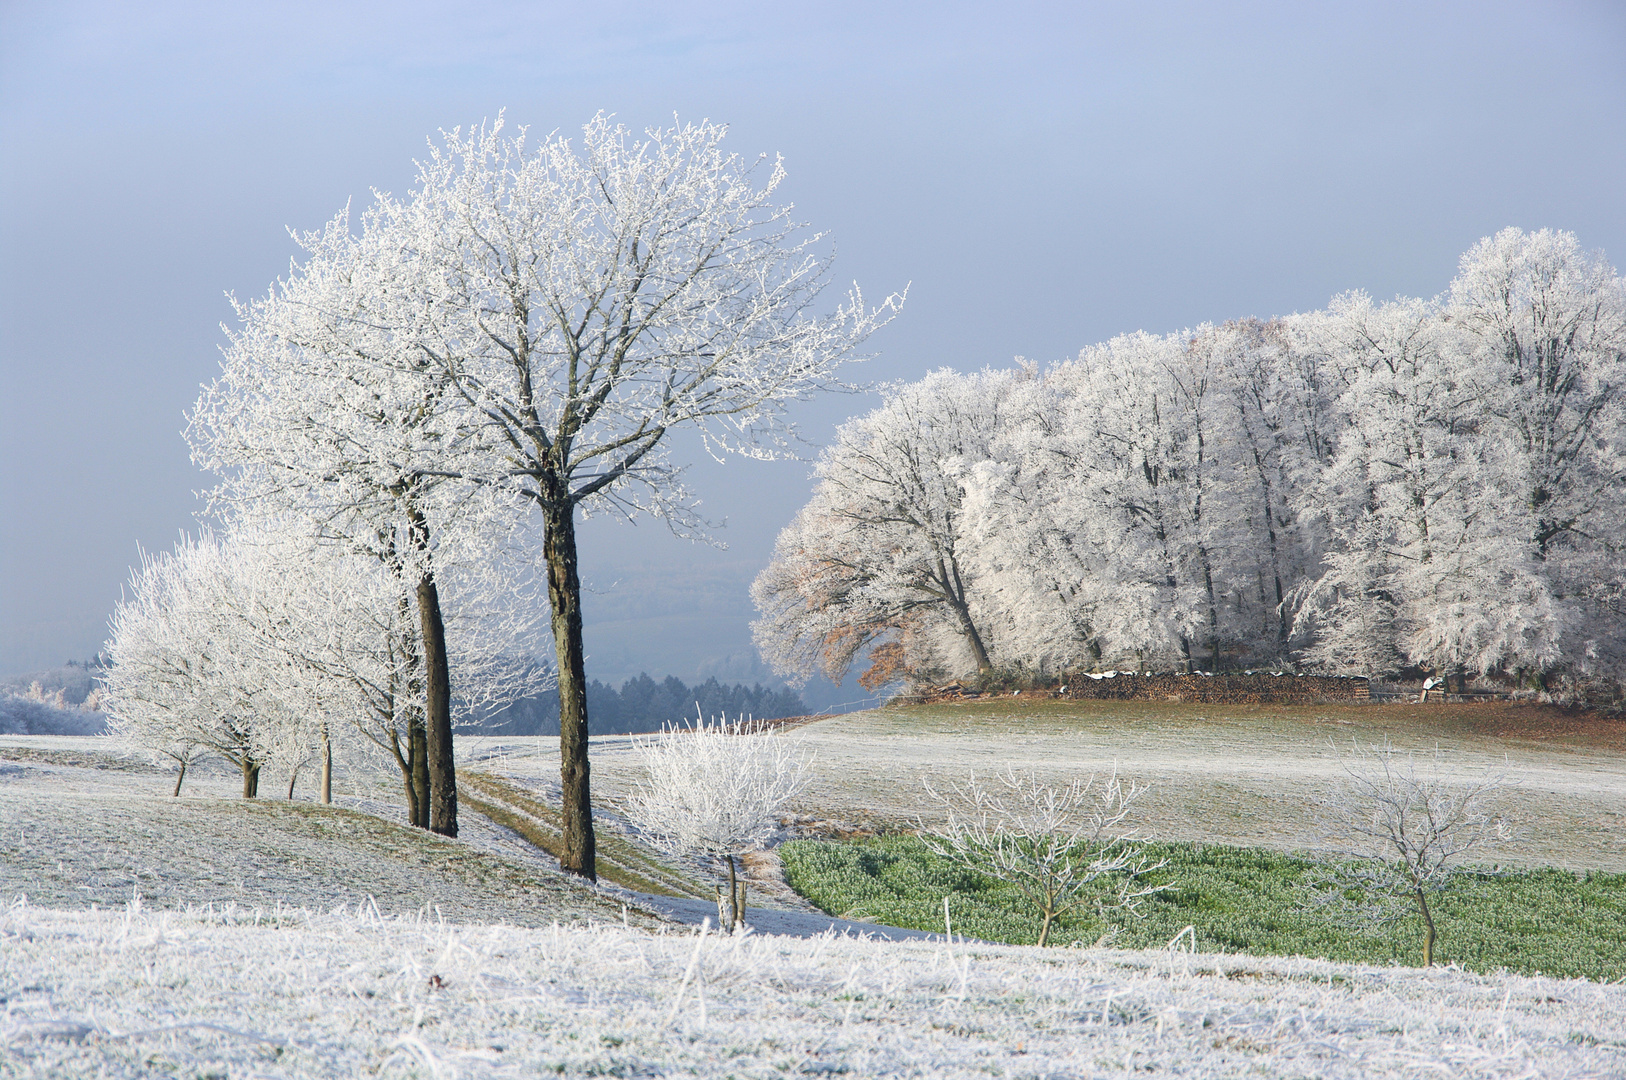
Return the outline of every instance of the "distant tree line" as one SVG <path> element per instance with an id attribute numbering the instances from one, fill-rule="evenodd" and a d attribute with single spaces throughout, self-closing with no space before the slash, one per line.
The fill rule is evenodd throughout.
<path id="1" fill-rule="evenodd" d="M 1326 309 L 1267 321 L 1247 319 L 1166 334 L 1124 334 L 1043 371 L 1034 365 L 964 374 L 946 370 L 892 389 L 882 407 L 843 426 L 820 462 L 814 497 L 779 537 L 773 561 L 754 583 L 759 648 L 780 674 L 837 678 L 867 656 L 866 684 L 1075 671 L 1276 667 L 1373 677 L 1420 669 L 1448 677 L 1490 676 L 1545 690 L 1620 687 L 1626 662 L 1626 283 L 1603 257 L 1564 232 L 1506 230 L 1472 247 L 1440 298 L 1378 301 L 1359 291 L 1335 296 Z"/>
<path id="2" fill-rule="evenodd" d="M 774 719 L 807 714 L 808 708 L 794 691 L 753 684 L 721 684 L 714 676 L 692 687 L 672 675 L 658 681 L 644 673 L 623 682 L 619 689 L 595 679 L 587 685 L 591 735 L 654 732 L 668 725 L 691 723 L 698 719 L 735 721 L 741 718 Z M 487 714 L 477 725 L 482 734 L 555 735 L 559 734 L 559 705 L 555 686 Z"/>

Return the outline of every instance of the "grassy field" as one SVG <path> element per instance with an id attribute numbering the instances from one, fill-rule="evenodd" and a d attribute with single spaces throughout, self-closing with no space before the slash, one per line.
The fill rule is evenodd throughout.
<path id="1" fill-rule="evenodd" d="M 1053 944 L 1094 944 L 1106 936 L 1114 946 L 1133 949 L 1164 948 L 1185 926 L 1193 926 L 1198 951 L 1310 957 L 1370 964 L 1420 964 L 1422 923 L 1416 916 L 1384 928 L 1352 928 L 1308 906 L 1305 888 L 1315 864 L 1274 851 L 1182 843 L 1148 844 L 1147 853 L 1168 866 L 1147 876 L 1147 882 L 1170 886 L 1146 900 L 1136 917 L 1118 915 L 1104 923 L 1088 905 L 1065 917 L 1052 932 Z M 1526 870 L 1507 874 L 1474 874 L 1438 898 L 1435 914 L 1440 936 L 1436 960 L 1480 972 L 1497 971 L 1610 981 L 1626 978 L 1626 875 L 1594 872 L 1580 876 L 1563 870 Z M 828 913 L 921 929 L 944 930 L 944 897 L 949 898 L 954 932 L 992 941 L 1031 945 L 1038 937 L 1038 915 L 1013 887 L 961 868 L 932 854 L 913 836 L 890 836 L 850 842 L 794 841 L 779 849 L 788 881 Z"/>
<path id="2" fill-rule="evenodd" d="M 922 780 L 956 778 L 1014 767 L 1060 782 L 1117 766 L 1122 774 L 1152 786 L 1138 806 L 1144 834 L 1156 839 L 1293 851 L 1320 846 L 1316 799 L 1341 779 L 1348 747 L 1390 741 L 1399 749 L 1442 750 L 1451 765 L 1468 773 L 1505 770 L 1514 782 L 1497 808 L 1518 825 L 1516 841 L 1487 848 L 1484 859 L 1501 864 L 1626 873 L 1626 722 L 1593 714 L 1576 716 L 1553 708 L 1499 703 L 1403 705 L 1220 706 L 1195 704 L 1006 699 L 886 709 L 823 720 L 790 732 L 815 756 L 813 781 L 796 808 L 802 814 L 881 832 L 910 827 L 918 816 L 931 821 L 939 810 L 926 795 Z M 595 748 L 595 781 L 614 789 L 635 762 Z"/>

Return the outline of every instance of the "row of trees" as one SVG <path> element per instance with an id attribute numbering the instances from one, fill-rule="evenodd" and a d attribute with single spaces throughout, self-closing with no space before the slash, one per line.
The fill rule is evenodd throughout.
<path id="1" fill-rule="evenodd" d="M 646 673 L 624 681 L 619 688 L 594 679 L 587 684 L 591 734 L 656 732 L 684 717 L 737 717 L 743 721 L 784 718 L 808 714 L 808 707 L 794 691 L 760 684 L 723 684 L 713 676 L 692 686 L 671 675 L 657 681 Z M 517 735 L 551 735 L 557 733 L 558 703 L 556 691 L 547 689 L 482 718 L 481 731 Z"/>
<path id="2" fill-rule="evenodd" d="M 780 536 L 773 561 L 755 582 L 758 646 L 781 673 L 838 677 L 867 651 L 869 684 L 1003 671 L 1288 665 L 1375 677 L 1413 666 L 1452 674 L 1626 676 L 1626 281 L 1567 232 L 1506 230 L 1473 246 L 1442 298 L 1379 303 L 1360 292 L 1337 296 L 1325 310 L 1269 321 L 1245 320 L 1168 335 L 1123 335 L 1042 372 L 1031 365 L 964 375 L 945 370 L 891 391 L 882 407 L 845 425 L 819 463 L 814 498 Z"/>
<path id="3" fill-rule="evenodd" d="M 301 563 L 376 581 L 370 642 L 399 647 L 412 661 L 377 674 L 394 707 L 404 700 L 409 746 L 421 721 L 423 781 L 429 829 L 456 834 L 456 787 L 451 748 L 454 702 L 478 699 L 458 636 L 507 625 L 502 590 L 479 586 L 495 579 L 543 593 L 554 646 L 560 711 L 565 869 L 594 876 L 586 697 L 575 526 L 577 513 L 657 514 L 690 536 L 702 527 L 665 437 L 676 427 L 696 426 L 712 448 L 769 457 L 787 440 L 786 403 L 839 384 L 837 369 L 902 300 L 868 308 L 856 290 L 831 314 L 814 313 L 830 261 L 773 195 L 784 174 L 778 162 L 726 154 L 720 125 L 679 123 L 639 138 L 601 114 L 585 125 L 579 146 L 556 134 L 535 145 L 503 134 L 502 120 L 433 141 L 406 197 L 378 193 L 355 227 L 345 212 L 319 231 L 296 237 L 305 255 L 266 297 L 239 304 L 220 378 L 204 390 L 186 432 L 198 463 L 222 477 L 210 503 L 229 539 L 192 542 L 144 567 L 114 629 L 115 717 L 163 716 L 179 707 L 159 664 L 140 663 L 145 638 L 160 636 L 145 609 L 154 605 L 191 624 L 186 677 L 249 691 L 217 691 L 210 715 L 266 717 L 303 693 L 223 672 L 247 659 L 221 658 L 206 625 L 220 611 L 241 612 L 263 599 L 253 588 L 239 604 L 234 583 L 206 602 L 171 596 L 165 574 L 237 582 L 233 551 L 260 551 L 281 568 Z M 322 665 L 296 628 L 291 649 L 306 669 Z M 250 788 L 257 752 L 237 752 Z"/>
<path id="4" fill-rule="evenodd" d="M 177 795 L 189 764 L 204 752 L 222 756 L 241 771 L 244 797 L 255 797 L 265 767 L 287 769 L 291 779 L 307 764 L 319 764 L 323 802 L 330 800 L 335 745 L 357 765 L 392 763 L 400 772 L 411 823 L 432 826 L 427 657 L 413 603 L 419 575 L 401 562 L 385 562 L 373 552 L 317 542 L 297 529 L 275 530 L 264 524 L 184 539 L 173 551 L 145 556 L 113 618 L 102 700 L 115 733 L 178 766 Z M 490 559 L 439 567 L 439 589 L 463 615 L 446 621 L 448 662 L 459 691 L 452 703 L 454 715 L 474 716 L 540 690 L 547 672 L 523 658 L 535 632 L 534 604 L 501 584 L 505 567 Z"/>

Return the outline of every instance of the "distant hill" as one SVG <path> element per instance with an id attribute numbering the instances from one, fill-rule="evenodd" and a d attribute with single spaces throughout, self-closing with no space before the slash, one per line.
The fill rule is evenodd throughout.
<path id="1" fill-rule="evenodd" d="M 99 675 L 102 669 L 94 661 L 86 663 L 71 661 L 62 667 L 9 678 L 0 683 L 0 734 L 89 735 L 100 734 L 106 730 L 106 716 L 96 708 L 100 693 Z"/>
<path id="2" fill-rule="evenodd" d="M 700 716 L 708 720 L 748 718 L 769 719 L 805 715 L 809 709 L 795 692 L 756 684 L 723 684 L 714 677 L 692 687 L 672 675 L 658 681 L 645 673 L 624 682 L 619 689 L 594 679 L 587 688 L 590 734 L 653 732 L 668 724 L 680 724 Z M 550 690 L 513 704 L 474 725 L 483 734 L 536 735 L 558 735 L 558 692 Z"/>

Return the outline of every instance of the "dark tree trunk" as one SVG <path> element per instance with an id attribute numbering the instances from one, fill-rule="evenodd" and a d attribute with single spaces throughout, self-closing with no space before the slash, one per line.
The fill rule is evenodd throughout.
<path id="1" fill-rule="evenodd" d="M 260 772 L 260 765 L 245 757 L 240 764 L 243 779 L 242 794 L 244 798 L 256 798 Z"/>
<path id="2" fill-rule="evenodd" d="M 287 798 L 290 802 L 294 797 L 295 788 L 298 772 L 297 766 L 292 770 L 288 787 Z"/>
<path id="3" fill-rule="evenodd" d="M 446 622 L 441 617 L 441 592 L 434 582 L 434 569 L 429 566 L 429 523 L 408 496 L 405 505 L 412 546 L 418 556 L 418 585 L 415 590 L 418 601 L 418 624 L 423 641 L 424 703 L 424 734 L 427 740 L 424 758 L 429 770 L 429 792 L 423 816 L 430 832 L 457 837 L 457 769 L 452 762 L 452 677 L 446 655 Z"/>
<path id="4" fill-rule="evenodd" d="M 330 737 L 324 733 L 323 740 L 323 753 L 321 783 L 321 800 L 324 805 L 332 803 L 332 751 Z"/>
<path id="5" fill-rule="evenodd" d="M 1419 888 L 1414 891 L 1423 917 L 1425 922 L 1424 953 L 1423 967 L 1431 967 L 1433 962 L 1434 947 L 1436 939 L 1436 930 L 1434 921 L 1423 890 Z"/>
<path id="6" fill-rule="evenodd" d="M 743 923 L 743 914 L 739 887 L 737 881 L 736 868 L 733 854 L 724 855 L 728 865 L 729 910 L 729 928 L 731 932 Z"/>
<path id="7" fill-rule="evenodd" d="M 544 552 L 547 569 L 552 631 L 556 647 L 560 709 L 560 733 L 563 842 L 562 869 L 596 881 L 596 844 L 592 818 L 588 748 L 588 722 L 579 581 L 573 505 L 565 499 L 543 504 L 545 523 Z"/>
<path id="8" fill-rule="evenodd" d="M 182 785 L 188 764 L 181 760 L 176 784 L 172 795 L 177 798 L 181 792 Z"/>
<path id="9" fill-rule="evenodd" d="M 429 828 L 429 775 L 427 761 L 427 736 L 423 716 L 414 709 L 409 719 L 408 775 L 411 822 L 415 827 Z"/>
<path id="10" fill-rule="evenodd" d="M 439 834 L 455 837 L 457 833 L 457 797 L 450 708 L 449 666 L 444 626 L 435 578 L 429 563 L 430 554 L 428 525 L 421 512 L 414 507 L 409 509 L 413 544 L 421 561 L 416 593 L 424 652 L 427 759 L 429 778 L 429 829 Z"/>
<path id="11" fill-rule="evenodd" d="M 417 592 L 425 650 L 427 765 L 429 780 L 429 829 L 435 833 L 453 837 L 457 835 L 457 798 L 450 705 L 449 667 L 444 629 L 434 576 L 426 571 L 420 580 Z"/>
<path id="12" fill-rule="evenodd" d="M 974 661 L 977 665 L 979 678 L 986 678 L 992 674 L 993 668 L 982 637 L 971 616 L 965 588 L 956 562 L 939 557 L 937 565 L 939 579 L 950 606 L 960 623 L 963 637 L 972 649 Z"/>
<path id="13" fill-rule="evenodd" d="M 1220 665 L 1220 656 L 1216 590 L 1214 586 L 1211 562 L 1207 548 L 1200 545 L 1199 550 L 1203 570 L 1205 587 L 1208 600 L 1208 623 L 1210 659 L 1211 672 L 1218 673 Z"/>

